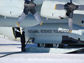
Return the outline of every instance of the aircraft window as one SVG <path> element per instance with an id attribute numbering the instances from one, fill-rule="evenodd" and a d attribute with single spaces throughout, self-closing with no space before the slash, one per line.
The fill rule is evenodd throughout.
<path id="1" fill-rule="evenodd" d="M 80 18 L 79 25 L 84 26 L 84 15 L 81 15 Z"/>

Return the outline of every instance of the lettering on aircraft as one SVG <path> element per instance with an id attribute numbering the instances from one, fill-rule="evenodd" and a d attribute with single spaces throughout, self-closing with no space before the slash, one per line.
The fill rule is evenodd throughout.
<path id="1" fill-rule="evenodd" d="M 28 33 L 69 33 L 69 30 L 28 30 Z"/>

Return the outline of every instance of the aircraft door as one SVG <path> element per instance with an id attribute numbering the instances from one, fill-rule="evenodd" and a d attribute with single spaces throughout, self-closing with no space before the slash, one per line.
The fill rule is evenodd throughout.
<path id="1" fill-rule="evenodd" d="M 21 34 L 20 27 L 12 27 L 13 32 L 15 39 L 20 38 Z"/>

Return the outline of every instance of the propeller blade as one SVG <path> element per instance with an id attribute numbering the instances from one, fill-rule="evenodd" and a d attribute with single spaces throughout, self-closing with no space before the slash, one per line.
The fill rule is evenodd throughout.
<path id="1" fill-rule="evenodd" d="M 73 20 L 72 18 L 69 18 L 69 33 L 71 33 L 72 32 Z"/>
<path id="2" fill-rule="evenodd" d="M 73 12 L 67 13 L 69 14 L 68 18 L 69 17 L 68 21 L 69 29 L 69 33 L 72 33 L 72 29 L 73 23 Z"/>
<path id="3" fill-rule="evenodd" d="M 43 22 L 39 14 L 36 12 L 34 15 L 35 18 L 39 23 L 41 26 Z"/>
<path id="4" fill-rule="evenodd" d="M 70 0 L 70 3 L 72 3 L 72 0 Z"/>
<path id="5" fill-rule="evenodd" d="M 60 4 L 56 4 L 55 7 L 55 9 L 60 10 L 64 10 L 64 5 Z"/>
<path id="6" fill-rule="evenodd" d="M 84 10 L 84 5 L 78 5 L 78 10 Z"/>
<path id="7" fill-rule="evenodd" d="M 18 27 L 20 24 L 25 18 L 28 14 L 29 11 L 28 8 L 25 7 L 23 12 L 19 18 L 17 23 Z"/>
<path id="8" fill-rule="evenodd" d="M 22 13 L 18 20 L 18 27 L 20 23 L 24 20 L 27 15 L 24 13 Z"/>

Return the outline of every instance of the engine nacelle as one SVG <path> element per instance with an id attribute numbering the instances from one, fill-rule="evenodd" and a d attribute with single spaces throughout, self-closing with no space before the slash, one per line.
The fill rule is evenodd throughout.
<path id="1" fill-rule="evenodd" d="M 23 12 L 24 6 L 24 1 L 26 0 L 0 0 L 0 15 L 7 17 L 11 17 L 18 18 L 21 14 Z M 44 0 L 34 0 L 34 3 L 36 3 L 36 5 L 41 5 L 43 1 Z"/>
<path id="2" fill-rule="evenodd" d="M 7 39 L 17 40 L 19 37 L 20 39 L 21 31 L 19 27 L 0 27 L 0 34 L 3 35 L 3 36 L 9 38 Z M 19 33 L 19 31 L 20 31 L 20 32 Z"/>
<path id="3" fill-rule="evenodd" d="M 61 4 L 54 1 L 44 1 L 42 5 L 41 12 L 41 16 L 46 18 L 57 19 L 62 19 L 66 17 L 67 17 L 66 14 L 66 10 L 56 10 L 55 7 L 56 4 Z"/>
<path id="4" fill-rule="evenodd" d="M 0 0 L 0 15 L 7 17 L 15 17 L 16 18 L 20 16 L 23 11 L 24 7 L 24 0 Z"/>

